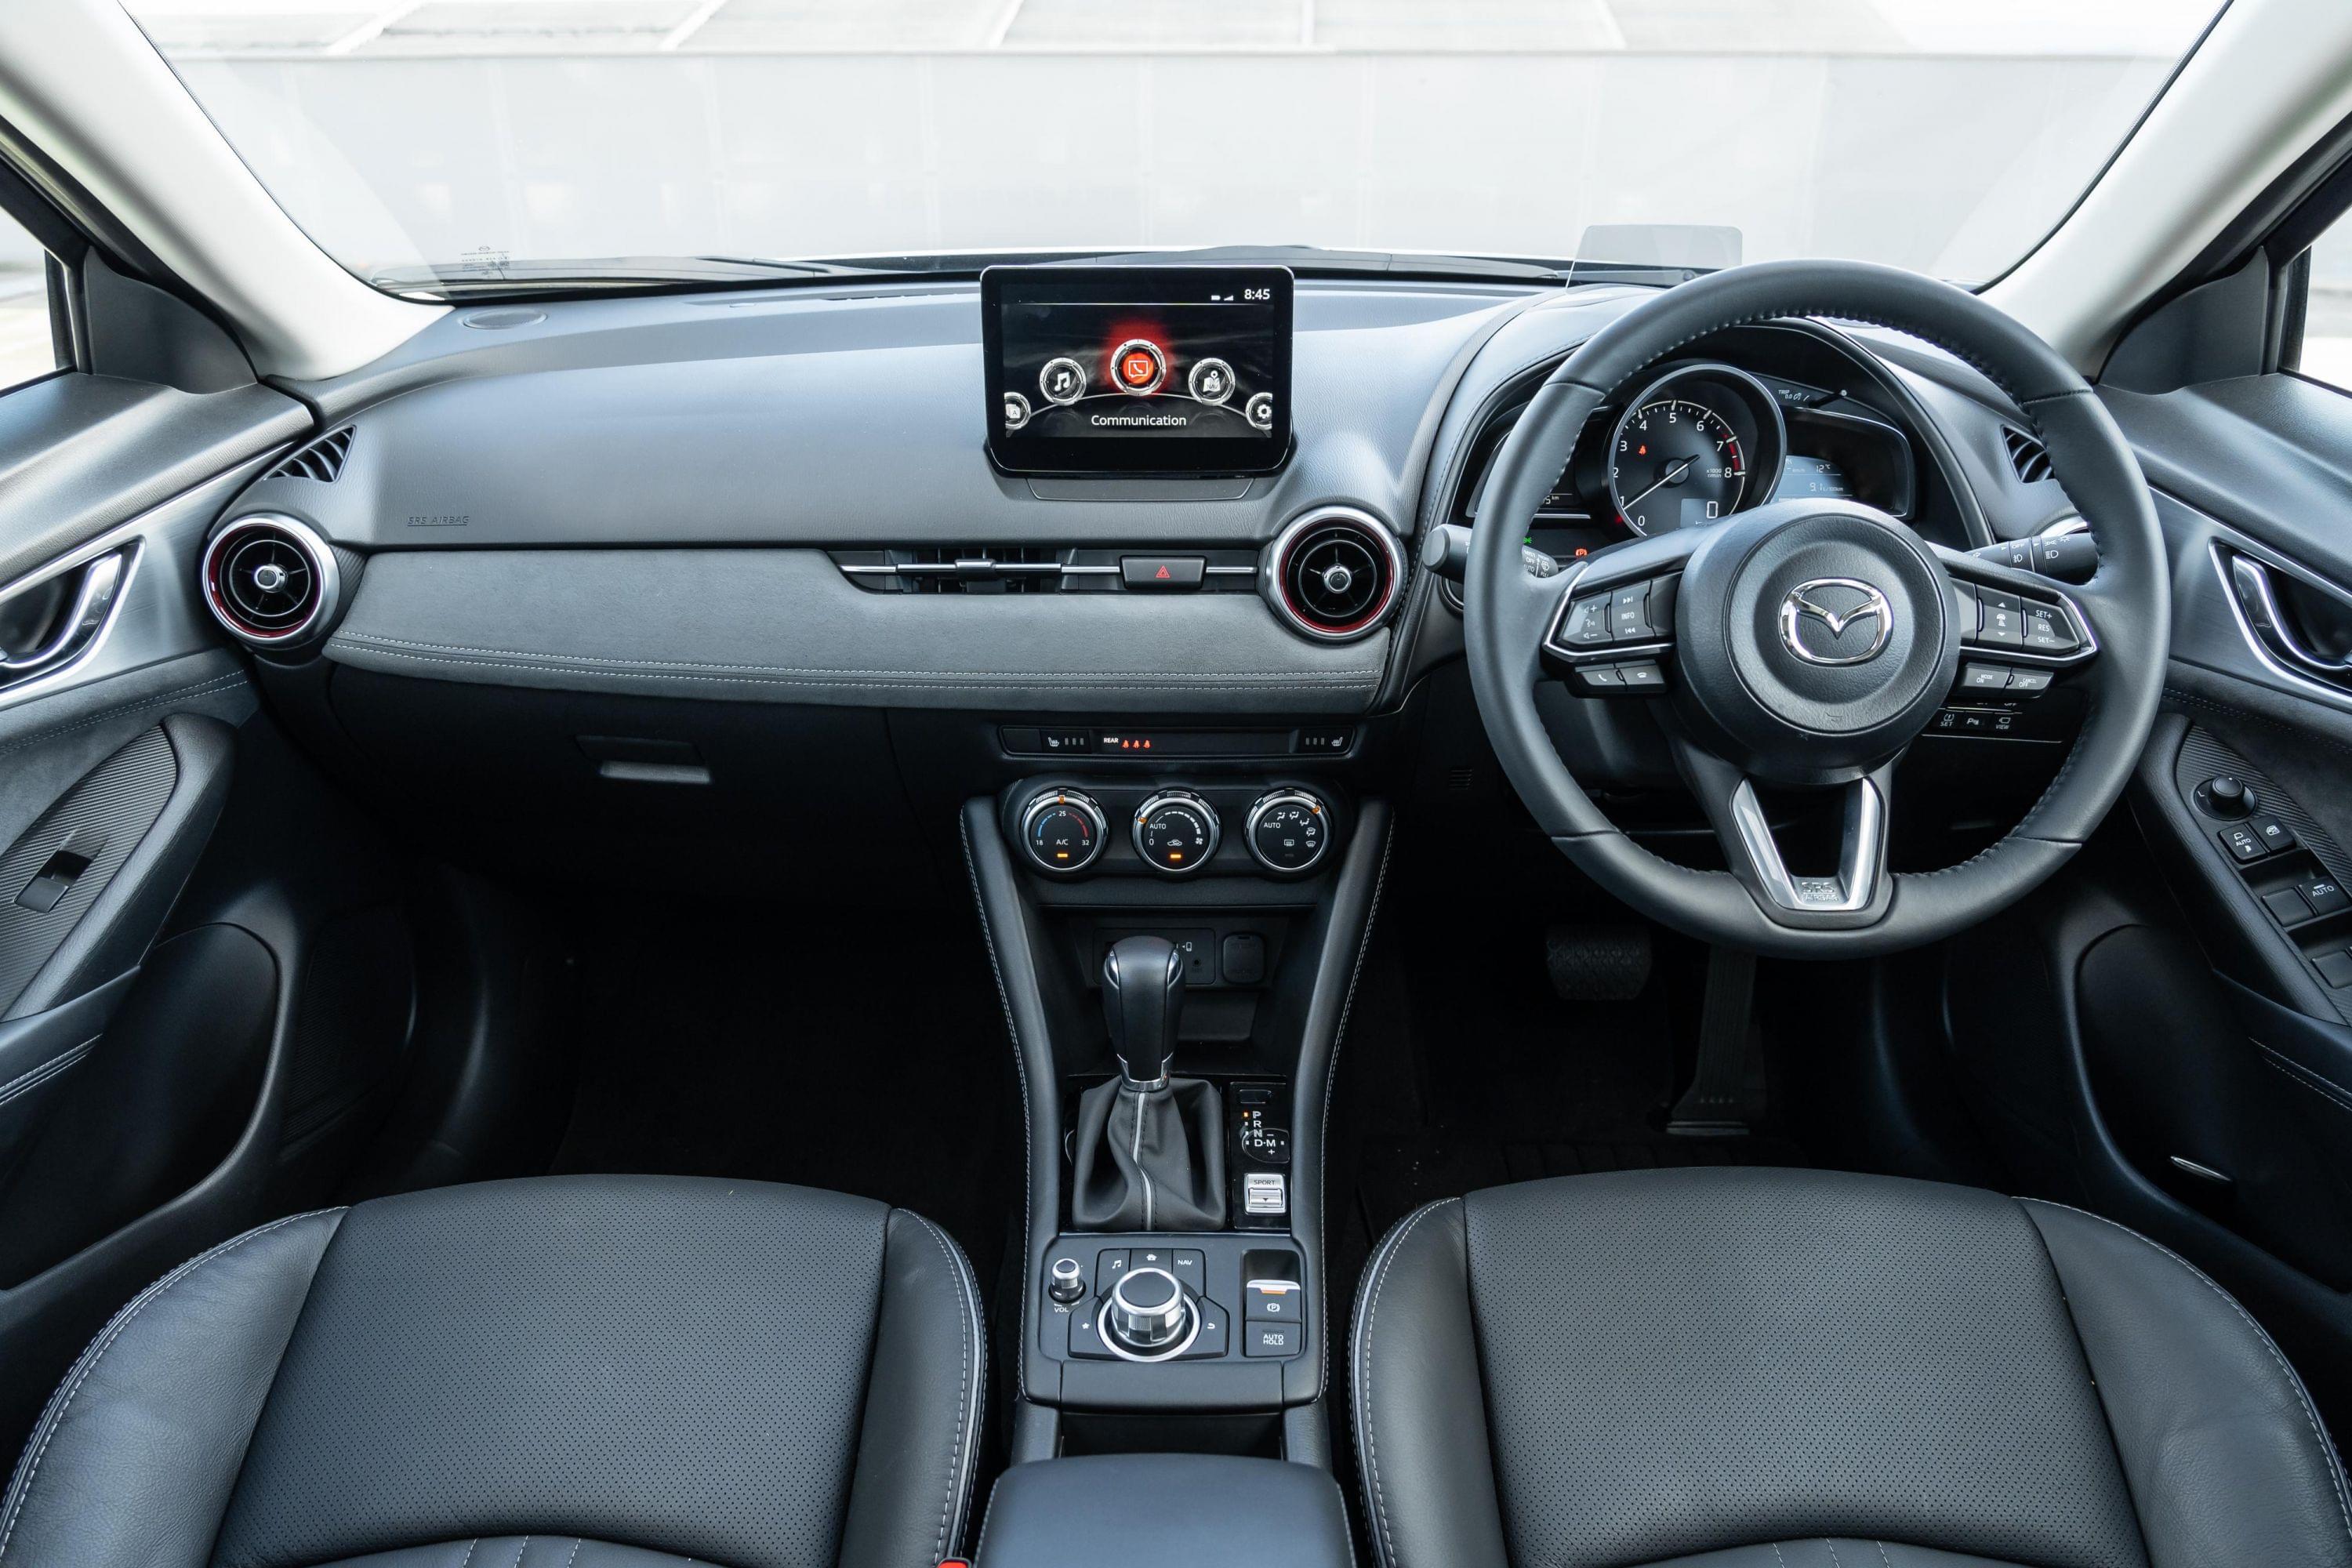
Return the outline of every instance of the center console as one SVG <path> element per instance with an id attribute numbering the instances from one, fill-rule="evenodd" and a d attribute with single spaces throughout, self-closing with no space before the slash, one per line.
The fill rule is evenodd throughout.
<path id="1" fill-rule="evenodd" d="M 1349 787 L 1368 773 L 1355 731 L 1266 731 L 1279 744 L 1192 751 L 1184 731 L 1127 731 L 1114 726 L 1071 731 L 1071 765 L 1020 777 L 964 808 L 964 845 L 1021 1063 L 1028 1136 L 1027 1242 L 1013 1458 L 1016 1464 L 1070 1456 L 1196 1451 L 1328 1464 L 1328 1426 L 1322 1407 L 1330 1331 L 1323 1276 L 1322 1138 L 1333 1058 L 1373 910 L 1390 829 L 1387 805 Z M 1033 738 L 1016 724 L 1003 731 L 1012 758 Z"/>

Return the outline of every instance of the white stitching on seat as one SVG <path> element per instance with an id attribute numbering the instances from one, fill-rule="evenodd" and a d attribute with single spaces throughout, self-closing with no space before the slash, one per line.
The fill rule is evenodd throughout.
<path id="1" fill-rule="evenodd" d="M 17 1522 L 31 1496 L 47 1449 L 67 1417 L 78 1391 L 113 1344 L 147 1305 L 202 1267 L 280 1227 L 341 1209 L 319 1209 L 281 1218 L 222 1243 L 173 1269 L 142 1292 L 106 1326 L 74 1367 L 57 1398 L 53 1415 L 46 1412 L 27 1447 L 31 1449 L 5 1521 L 0 1527 L 0 1557 L 4 1557 Z"/>
<path id="2" fill-rule="evenodd" d="M 937 1225 L 914 1211 L 904 1211 L 921 1225 L 945 1255 L 965 1306 L 972 1332 L 970 1350 L 960 1337 L 962 1367 L 958 1403 L 967 1412 L 959 1425 L 950 1456 L 950 1487 L 933 1561 L 946 1559 L 950 1522 L 960 1522 L 971 1473 L 964 1463 L 971 1446 L 977 1444 L 981 1404 L 980 1379 L 974 1375 L 973 1362 L 977 1358 L 984 1378 L 985 1345 L 976 1285 L 960 1248 Z"/>
<path id="3" fill-rule="evenodd" d="M 2352 1497 L 2347 1497 L 2343 1469 L 2326 1430 L 2298 1374 L 2263 1328 L 2238 1300 L 2194 1264 L 2167 1246 L 2104 1215 L 2050 1199 L 2027 1198 L 2018 1200 L 2074 1214 L 2106 1226 L 2167 1257 L 2217 1295 L 2253 1332 L 2295 1394 L 2316 1443 L 2320 1462 L 2328 1474 L 2348 1541 L 2352 1541 Z"/>
<path id="4" fill-rule="evenodd" d="M 1357 1359 L 1360 1370 L 1356 1387 L 1360 1437 L 1365 1450 L 1364 1468 L 1370 1483 L 1370 1497 L 1379 1529 L 1381 1561 L 1391 1568 L 1402 1568 L 1389 1524 L 1383 1489 L 1380 1481 L 1371 1405 L 1371 1337 L 1380 1300 L 1391 1266 L 1423 1219 L 1450 1204 L 1458 1205 L 1464 1201 L 1458 1197 L 1432 1202 L 1402 1221 L 1374 1261 L 1370 1294 L 1366 1299 L 1365 1317 L 1357 1335 Z"/>
<path id="5" fill-rule="evenodd" d="M 562 1568 L 572 1568 L 584 1542 L 583 1538 L 574 1537 L 574 1544 L 564 1563 Z"/>

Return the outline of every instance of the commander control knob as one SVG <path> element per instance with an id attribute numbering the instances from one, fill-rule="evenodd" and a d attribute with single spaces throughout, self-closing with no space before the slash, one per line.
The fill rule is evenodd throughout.
<path id="1" fill-rule="evenodd" d="M 1154 795 L 1136 810 L 1131 836 L 1137 853 L 1156 869 L 1172 875 L 1188 875 L 1196 871 L 1213 858 L 1220 842 L 1221 826 L 1216 813 L 1207 801 L 1188 791 L 1168 790 Z"/>
<path id="2" fill-rule="evenodd" d="M 1181 1285 L 1167 1269 L 1148 1267 L 1130 1268 L 1118 1281 L 1108 1300 L 1101 1317 L 1100 1330 L 1111 1345 L 1139 1357 L 1154 1359 L 1179 1352 L 1194 1329 L 1193 1309 Z"/>
<path id="3" fill-rule="evenodd" d="M 1253 856 L 1268 869 L 1285 875 L 1302 873 L 1319 862 L 1329 844 L 1330 811 L 1317 795 L 1303 789 L 1285 788 L 1263 795 L 1252 807 L 1246 819 L 1245 840 Z"/>
<path id="4" fill-rule="evenodd" d="M 1107 817 L 1096 801 L 1074 791 L 1056 790 L 1039 795 L 1024 807 L 1020 819 L 1022 847 L 1035 868 L 1053 874 L 1071 874 L 1086 868 L 1100 856 L 1107 834 Z"/>

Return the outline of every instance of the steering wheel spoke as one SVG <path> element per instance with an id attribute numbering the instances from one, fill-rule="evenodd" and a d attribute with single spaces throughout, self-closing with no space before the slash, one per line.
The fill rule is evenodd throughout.
<path id="1" fill-rule="evenodd" d="M 1837 792 L 1843 800 L 1836 868 L 1832 870 L 1795 870 L 1789 866 L 1753 778 L 1685 739 L 1673 740 L 1677 763 L 1710 822 L 1732 874 L 1747 888 L 1760 911 L 1776 924 L 1801 929 L 1835 929 L 1871 925 L 1884 915 L 1893 889 L 1888 861 L 1892 763 L 1819 793 Z"/>
<path id="2" fill-rule="evenodd" d="M 1616 548 L 1568 578 L 1565 589 L 1553 588 L 1548 622 L 1540 637 L 1543 663 L 1551 673 L 1583 673 L 1645 665 L 1653 669 L 1672 657 L 1675 638 L 1675 605 L 1682 570 L 1696 545 L 1691 534 L 1679 531 Z"/>

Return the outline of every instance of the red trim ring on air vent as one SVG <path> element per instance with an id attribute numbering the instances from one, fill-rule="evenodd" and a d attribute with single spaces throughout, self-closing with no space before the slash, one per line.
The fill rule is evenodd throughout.
<path id="1" fill-rule="evenodd" d="M 1349 508 L 1328 507 L 1307 513 L 1287 526 L 1268 551 L 1265 581 L 1267 600 L 1294 629 L 1318 641 L 1343 641 L 1366 635 L 1382 623 L 1397 603 L 1405 574 L 1404 554 L 1393 533 L 1370 515 Z"/>
<path id="2" fill-rule="evenodd" d="M 341 576 L 334 550 L 310 526 L 284 514 L 266 513 L 239 518 L 222 528 L 206 545 L 199 569 L 203 591 L 211 614 L 235 637 L 251 645 L 277 647 L 293 644 L 321 624 L 341 596 Z"/>

